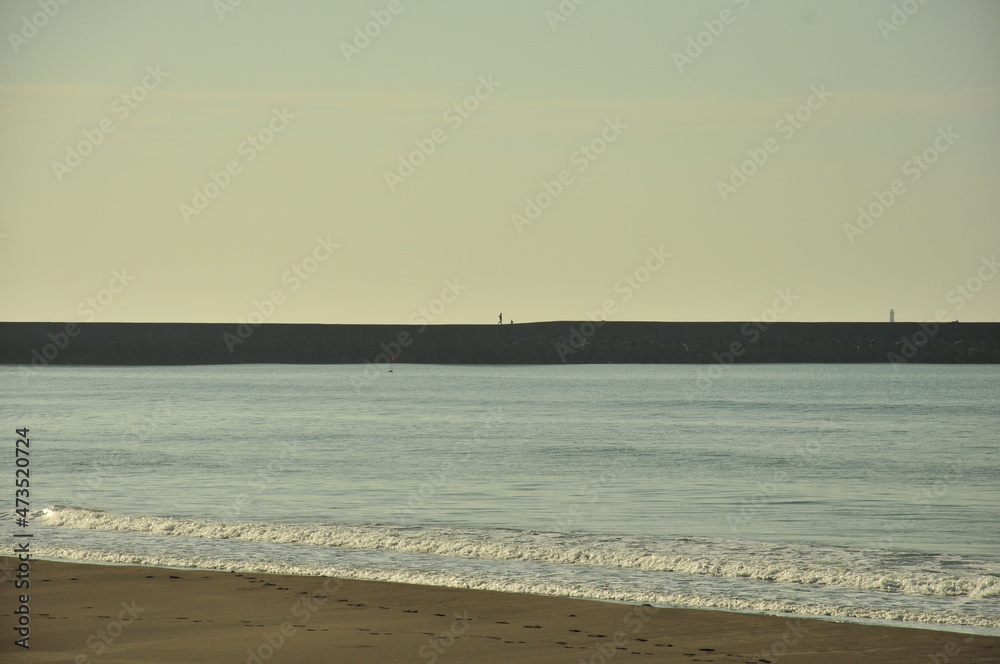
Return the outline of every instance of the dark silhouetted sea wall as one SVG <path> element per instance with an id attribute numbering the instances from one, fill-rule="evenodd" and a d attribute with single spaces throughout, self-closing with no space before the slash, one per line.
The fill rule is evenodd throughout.
<path id="1" fill-rule="evenodd" d="M 588 322 L 533 323 L 509 325 L 353 325 L 267 324 L 256 327 L 222 324 L 154 323 L 0 323 L 0 363 L 46 365 L 288 363 L 388 363 L 391 357 L 398 362 L 454 364 L 665 363 L 882 362 L 963 363 L 1000 363 L 1000 323 L 792 323 L 690 322 L 610 322 L 599 324 Z"/>

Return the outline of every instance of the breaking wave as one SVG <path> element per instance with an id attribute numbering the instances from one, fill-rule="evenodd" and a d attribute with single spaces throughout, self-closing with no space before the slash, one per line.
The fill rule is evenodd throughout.
<path id="1" fill-rule="evenodd" d="M 673 572 L 714 577 L 828 586 L 891 593 L 977 599 L 1000 597 L 1000 565 L 962 557 L 877 550 L 819 547 L 807 544 L 770 543 L 706 538 L 655 538 L 584 533 L 561 533 L 475 528 L 439 528 L 374 525 L 253 523 L 121 514 L 76 507 L 51 507 L 37 514 L 39 522 L 49 527 L 228 540 L 427 554 L 447 557 L 613 567 L 656 572 Z"/>

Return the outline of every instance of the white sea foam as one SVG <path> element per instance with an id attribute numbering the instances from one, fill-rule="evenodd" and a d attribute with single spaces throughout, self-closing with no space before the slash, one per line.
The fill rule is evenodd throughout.
<path id="1" fill-rule="evenodd" d="M 441 574 L 416 571 L 386 570 L 331 565 L 317 566 L 288 564 L 279 562 L 254 562 L 166 555 L 133 554 L 96 550 L 49 547 L 36 548 L 35 556 L 55 559 L 226 571 L 333 577 L 351 579 L 383 581 L 460 588 L 650 604 L 664 606 L 718 609 L 738 611 L 856 619 L 870 621 L 885 620 L 927 624 L 972 626 L 983 628 L 1000 628 L 1000 619 L 943 612 L 938 612 L 764 600 L 751 600 L 696 594 L 662 594 L 638 591 L 616 591 L 580 584 L 538 582 L 505 576 Z"/>
<path id="2" fill-rule="evenodd" d="M 897 555 L 879 551 L 825 548 L 804 544 L 777 544 L 703 538 L 662 539 L 573 533 L 545 533 L 512 530 L 423 528 L 375 525 L 286 524 L 234 522 L 122 514 L 72 507 L 53 507 L 38 513 L 38 522 L 52 527 L 217 539 L 428 554 L 452 557 L 587 565 L 802 584 L 811 584 L 906 594 L 983 599 L 1000 597 L 1000 565 L 958 560 L 953 556 L 914 555 L 909 563 Z M 718 608 L 752 608 L 723 606 Z"/>

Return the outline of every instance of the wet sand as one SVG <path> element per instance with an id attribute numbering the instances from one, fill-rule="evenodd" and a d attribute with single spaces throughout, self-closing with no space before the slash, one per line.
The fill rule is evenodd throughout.
<path id="1" fill-rule="evenodd" d="M 539 596 L 338 579 L 32 561 L 28 591 L 13 589 L 12 558 L 1 558 L 3 570 L 0 660 L 7 662 L 178 662 L 219 664 L 229 662 L 347 662 L 351 663 L 422 662 L 438 664 L 475 662 L 566 663 L 640 662 L 791 663 L 814 664 L 865 662 L 874 664 L 961 663 L 1000 663 L 1000 638 L 937 631 L 866 626 L 825 621 L 698 610 L 668 609 Z M 18 596 L 29 592 L 30 650 L 15 646 Z"/>

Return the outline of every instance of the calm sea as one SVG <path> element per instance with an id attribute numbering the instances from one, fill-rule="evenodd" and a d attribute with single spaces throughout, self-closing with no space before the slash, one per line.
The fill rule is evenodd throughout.
<path id="1" fill-rule="evenodd" d="M 868 622 L 889 621 L 1000 634 L 1000 458 L 997 454 L 1000 366 L 776 365 L 715 366 L 639 365 L 510 367 L 401 365 L 389 374 L 355 366 L 52 367 L 39 370 L 2 366 L 3 410 L 12 443 L 16 427 L 30 427 L 34 547 L 41 557 L 212 569 L 320 574 L 677 606 L 807 615 Z"/>

